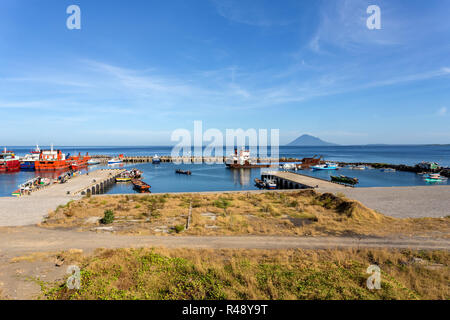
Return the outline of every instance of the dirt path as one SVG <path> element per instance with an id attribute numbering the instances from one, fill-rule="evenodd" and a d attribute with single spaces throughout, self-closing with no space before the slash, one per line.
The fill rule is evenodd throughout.
<path id="1" fill-rule="evenodd" d="M 23 227 L 21 228 L 8 228 L 0 229 L 0 254 L 18 255 L 30 252 L 38 252 L 55 251 L 71 249 L 81 249 L 85 251 L 89 251 L 99 248 L 121 248 L 161 246 L 171 248 L 209 248 L 213 249 L 224 248 L 271 249 L 301 248 L 308 249 L 363 247 L 374 248 L 380 247 L 387 248 L 436 249 L 450 250 L 450 239 L 439 239 L 415 237 L 409 238 L 366 238 L 344 237 L 305 237 L 283 236 L 134 236 L 123 236 L 106 233 L 83 232 L 60 230 L 52 230 L 35 227 Z"/>
<path id="2" fill-rule="evenodd" d="M 289 249 L 293 248 L 312 249 L 361 248 L 384 248 L 446 250 L 450 250 L 450 239 L 439 239 L 412 237 L 408 238 L 363 238 L 341 237 L 297 237 L 275 236 L 121 236 L 108 233 L 80 232 L 69 230 L 50 230 L 34 226 L 30 227 L 0 228 L 0 298 L 17 299 L 35 299 L 41 295 L 41 289 L 37 279 L 48 282 L 56 281 L 61 282 L 66 277 L 67 266 L 57 267 L 53 261 L 39 259 L 25 260 L 17 259 L 31 254 L 38 256 L 42 253 L 58 252 L 73 249 L 81 249 L 84 253 L 88 254 L 99 248 L 127 248 L 148 247 L 230 249 Z"/>

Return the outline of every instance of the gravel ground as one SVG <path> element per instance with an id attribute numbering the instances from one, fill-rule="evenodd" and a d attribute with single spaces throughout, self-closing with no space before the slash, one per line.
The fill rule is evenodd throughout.
<path id="1" fill-rule="evenodd" d="M 366 206 L 386 215 L 398 218 L 406 218 L 411 217 L 415 218 L 426 217 L 444 217 L 450 215 L 450 186 L 417 186 L 413 187 L 387 187 L 365 188 L 327 189 L 321 189 L 320 192 L 339 192 L 345 194 L 348 198 L 358 200 Z"/>

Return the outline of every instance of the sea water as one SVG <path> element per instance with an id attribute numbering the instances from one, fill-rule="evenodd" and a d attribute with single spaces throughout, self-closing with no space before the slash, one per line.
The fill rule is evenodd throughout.
<path id="1" fill-rule="evenodd" d="M 254 185 L 254 178 L 260 178 L 262 172 L 268 170 L 267 168 L 257 169 L 227 169 L 224 164 L 183 164 L 163 163 L 156 165 L 148 163 L 140 164 L 122 164 L 117 167 L 130 168 L 137 168 L 144 172 L 144 181 L 151 185 L 151 191 L 156 193 L 177 192 L 252 190 L 257 189 Z M 280 147 L 280 157 L 300 158 L 321 155 L 328 161 L 381 163 L 413 165 L 423 161 L 439 162 L 442 166 L 450 167 L 450 146 L 436 145 L 429 145 L 425 146 L 344 146 L 322 147 Z M 324 171 L 302 170 L 300 173 L 327 179 L 329 180 L 331 175 L 344 175 L 358 178 L 360 182 L 357 187 L 415 186 L 420 185 L 430 185 L 419 175 L 408 172 L 384 172 L 378 169 L 354 170 L 345 168 L 340 170 Z M 60 149 L 65 153 L 75 154 L 88 152 L 92 155 L 103 154 L 101 155 L 116 156 L 121 153 L 126 156 L 153 155 L 170 155 L 172 147 L 64 147 Z M 12 191 L 16 190 L 19 184 L 38 175 L 55 178 L 61 173 L 22 171 L 15 173 L 0 174 L 0 196 L 10 196 Z M 106 192 L 112 194 L 134 192 L 131 183 L 117 183 Z M 33 147 L 7 147 L 20 155 L 26 155 Z M 191 176 L 176 174 L 175 169 L 189 170 L 193 172 Z M 105 165 L 89 166 L 90 171 L 109 167 Z M 448 181 L 438 184 L 450 184 Z"/>

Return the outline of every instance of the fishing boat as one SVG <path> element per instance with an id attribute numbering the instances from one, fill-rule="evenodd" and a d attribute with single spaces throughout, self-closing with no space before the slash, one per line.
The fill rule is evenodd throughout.
<path id="1" fill-rule="evenodd" d="M 263 168 L 267 168 L 272 166 L 271 164 L 263 163 L 258 163 L 251 159 L 250 155 L 250 151 L 242 149 L 239 153 L 239 155 L 237 149 L 235 149 L 234 155 L 233 155 L 226 159 L 226 167 L 232 169 L 242 169 Z"/>
<path id="2" fill-rule="evenodd" d="M 35 162 L 38 161 L 39 161 L 40 153 L 40 149 L 38 145 L 37 144 L 35 149 L 31 151 L 31 153 L 26 155 L 22 158 L 20 160 L 20 166 L 21 170 L 28 170 L 32 171 L 35 170 Z"/>
<path id="3" fill-rule="evenodd" d="M 188 170 L 186 171 L 179 169 L 178 168 L 175 172 L 178 174 L 180 174 L 191 175 L 192 173 L 192 172 Z"/>
<path id="4" fill-rule="evenodd" d="M 108 165 L 110 165 L 119 164 L 123 162 L 123 154 L 119 155 L 119 157 L 111 159 L 108 161 Z"/>
<path id="5" fill-rule="evenodd" d="M 428 182 L 442 182 L 447 180 L 449 178 L 440 175 L 439 173 L 430 173 L 432 174 L 427 174 L 423 176 L 424 180 Z"/>
<path id="6" fill-rule="evenodd" d="M 9 151 L 5 148 L 3 152 L 0 155 L 0 172 L 10 172 L 19 171 L 20 169 L 20 164 L 19 157 L 18 157 L 11 151 Z"/>
<path id="7" fill-rule="evenodd" d="M 131 177 L 127 176 L 119 176 L 115 178 L 115 181 L 119 183 L 122 182 L 129 182 L 133 179 Z"/>
<path id="8" fill-rule="evenodd" d="M 70 156 L 67 161 L 70 163 L 70 168 L 75 171 L 77 171 L 82 168 L 88 166 L 88 161 L 92 159 L 91 158 L 87 152 L 85 156 L 82 156 L 79 152 L 78 156 Z"/>
<path id="9" fill-rule="evenodd" d="M 353 169 L 358 170 L 365 170 L 366 168 L 366 166 L 362 165 L 357 165 L 359 166 L 354 166 Z"/>
<path id="10" fill-rule="evenodd" d="M 87 161 L 88 165 L 97 165 L 101 163 L 99 160 L 95 159 L 91 159 Z"/>
<path id="11" fill-rule="evenodd" d="M 65 154 L 62 153 L 61 150 L 54 150 L 52 145 L 50 150 L 40 150 L 39 161 L 35 161 L 35 171 L 46 171 L 65 170 L 70 168 L 71 163 L 67 161 Z"/>
<path id="12" fill-rule="evenodd" d="M 265 187 L 270 190 L 273 190 L 277 188 L 277 185 L 273 180 L 269 179 L 265 179 L 264 184 L 265 182 Z"/>
<path id="13" fill-rule="evenodd" d="M 121 174 L 117 177 L 115 178 L 116 182 L 129 182 L 133 179 L 140 179 L 142 176 L 142 172 L 139 170 L 135 169 L 131 169 L 131 170 L 126 171 Z"/>
<path id="14" fill-rule="evenodd" d="M 385 168 L 380 170 L 383 172 L 396 172 L 396 170 L 392 168 Z"/>
<path id="15" fill-rule="evenodd" d="M 138 179 L 132 179 L 131 181 L 133 184 L 135 189 L 140 192 L 149 192 L 149 190 L 152 187 L 143 181 Z"/>
<path id="16" fill-rule="evenodd" d="M 339 176 L 331 176 L 331 181 L 345 184 L 354 185 L 358 184 L 359 182 L 360 181 L 356 178 L 349 177 L 347 176 L 341 175 Z"/>
<path id="17" fill-rule="evenodd" d="M 161 159 L 156 153 L 155 156 L 152 158 L 152 162 L 153 164 L 157 164 L 161 163 Z"/>
<path id="18" fill-rule="evenodd" d="M 261 179 L 255 178 L 254 181 L 255 181 L 255 185 L 259 188 L 261 188 L 259 189 L 265 188 L 265 184 Z"/>
<path id="19" fill-rule="evenodd" d="M 316 170 L 337 170 L 337 166 L 334 164 L 330 163 L 326 163 L 326 164 L 311 166 L 311 169 Z"/>

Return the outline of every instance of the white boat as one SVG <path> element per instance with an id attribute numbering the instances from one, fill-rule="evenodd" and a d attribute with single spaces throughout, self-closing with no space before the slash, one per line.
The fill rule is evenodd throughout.
<path id="1" fill-rule="evenodd" d="M 102 163 L 98 160 L 94 159 L 90 159 L 87 163 L 89 164 L 87 165 L 96 165 Z"/>
<path id="2" fill-rule="evenodd" d="M 160 157 L 156 154 L 155 155 L 152 159 L 152 163 L 155 164 L 159 164 L 161 161 Z"/>
<path id="3" fill-rule="evenodd" d="M 353 169 L 358 170 L 365 170 L 366 168 L 366 166 L 362 165 L 357 166 L 353 167 Z"/>
<path id="4" fill-rule="evenodd" d="M 297 166 L 294 164 L 290 163 L 286 163 L 282 165 L 282 169 L 287 170 L 291 170 L 295 168 Z"/>
<path id="5" fill-rule="evenodd" d="M 266 188 L 272 190 L 276 189 L 277 188 L 277 184 L 274 181 L 269 179 L 265 179 L 264 182 Z"/>
<path id="6" fill-rule="evenodd" d="M 114 158 L 108 161 L 109 166 L 110 165 L 115 164 L 119 164 L 123 162 L 122 159 L 118 158 Z"/>
<path id="7" fill-rule="evenodd" d="M 123 158 L 124 158 L 123 154 L 121 154 L 116 158 L 110 159 L 108 162 L 109 165 L 117 164 L 121 164 L 123 162 Z"/>
<path id="8" fill-rule="evenodd" d="M 326 163 L 326 164 L 311 166 L 311 169 L 316 170 L 336 170 L 337 168 L 338 167 L 334 164 L 330 163 Z"/>

